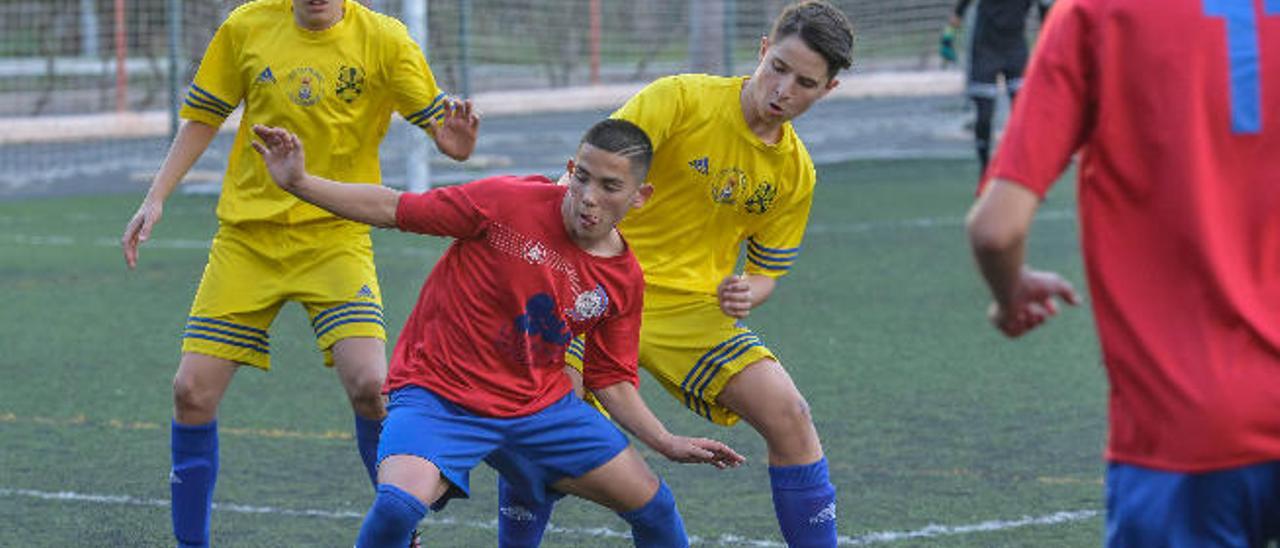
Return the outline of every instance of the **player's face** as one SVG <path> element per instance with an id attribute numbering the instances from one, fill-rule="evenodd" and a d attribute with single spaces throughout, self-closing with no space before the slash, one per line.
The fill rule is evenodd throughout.
<path id="1" fill-rule="evenodd" d="M 640 207 L 652 191 L 652 187 L 638 180 L 629 159 L 623 156 L 605 151 L 585 143 L 580 146 L 576 158 L 568 164 L 568 190 L 562 209 L 564 223 L 570 234 L 578 245 L 589 250 L 593 246 L 611 237 L 614 228 L 632 207 Z"/>
<path id="2" fill-rule="evenodd" d="M 317 31 L 326 29 L 337 23 L 342 17 L 344 0 L 293 0 L 293 11 L 296 22 L 304 28 Z"/>
<path id="3" fill-rule="evenodd" d="M 820 54 L 813 50 L 798 35 L 791 35 L 776 43 L 770 43 L 767 37 L 763 39 L 760 53 L 761 61 L 749 80 L 745 95 L 745 106 L 767 121 L 781 123 L 792 119 L 803 113 L 815 102 L 824 96 L 839 83 L 836 79 L 828 77 L 828 64 Z"/>

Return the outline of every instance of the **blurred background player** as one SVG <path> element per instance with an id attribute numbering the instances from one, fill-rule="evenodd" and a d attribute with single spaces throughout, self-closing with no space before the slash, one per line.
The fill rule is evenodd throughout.
<path id="1" fill-rule="evenodd" d="M 269 327 L 283 303 L 292 299 L 305 306 L 327 364 L 334 366 L 354 409 L 357 446 L 371 480 L 374 476 L 378 433 L 385 410 L 379 391 L 386 375 L 385 336 L 380 295 L 367 226 L 346 221 L 294 198 L 272 184 L 262 164 L 251 156 L 249 127 L 258 123 L 286 126 L 306 137 L 312 170 L 331 178 L 369 183 L 380 182 L 378 149 L 394 110 L 432 135 L 439 150 L 454 159 L 466 159 L 474 148 L 478 124 L 469 102 L 458 104 L 440 91 L 420 50 L 401 23 L 348 0 L 263 0 L 242 5 L 221 25 L 205 52 L 180 114 L 185 119 L 143 203 L 126 227 L 121 242 L 128 267 L 136 267 L 138 246 L 147 240 L 161 217 L 163 202 L 206 148 L 227 116 L 243 101 L 244 112 L 230 157 L 217 210 L 219 228 L 183 336 L 182 356 L 174 382 L 171 491 L 174 534 L 181 546 L 201 546 L 209 544 L 209 512 L 218 469 L 217 409 L 239 364 L 269 369 Z"/>
<path id="2" fill-rule="evenodd" d="M 1026 19 L 1033 3 L 1037 6 L 1042 21 L 1053 0 L 977 0 L 977 11 L 973 26 L 966 93 L 972 100 L 976 110 L 976 117 L 973 127 L 976 150 L 981 170 L 985 171 L 990 154 L 992 129 L 996 100 L 999 94 L 997 77 L 1003 77 L 1005 88 L 1012 103 L 1021 86 L 1024 68 L 1028 57 L 1028 47 L 1026 39 Z M 962 25 L 965 13 L 973 0 L 958 0 L 943 35 L 940 53 L 946 61 L 955 61 L 954 36 Z"/>
<path id="3" fill-rule="evenodd" d="M 613 509 L 630 524 L 637 547 L 678 547 L 689 545 L 671 491 L 655 477 L 615 425 L 574 394 L 564 361 L 568 345 L 576 335 L 585 339 L 585 381 L 618 422 L 642 439 L 664 439 L 678 460 L 736 466 L 743 458 L 719 442 L 670 435 L 639 397 L 636 365 L 644 284 L 640 266 L 615 226 L 630 209 L 641 206 L 653 189 L 643 181 L 654 149 L 642 130 L 627 121 L 605 119 L 588 130 L 568 167 L 569 185 L 560 187 L 541 177 L 497 177 L 420 194 L 404 194 L 379 186 L 341 184 L 306 174 L 301 143 L 296 136 L 278 128 L 254 128 L 265 144 L 253 143 L 281 187 L 341 217 L 376 226 L 456 238 L 424 283 L 420 298 L 397 343 L 387 385 L 390 396 L 389 413 L 379 447 L 378 495 L 360 531 L 357 547 L 403 547 L 429 507 L 440 511 L 450 498 L 469 495 L 469 473 L 482 459 L 502 473 L 523 496 L 538 501 L 569 492 Z"/>
<path id="4" fill-rule="evenodd" d="M 1114 547 L 1180 546 L 1263 547 L 1280 540 L 1280 327 L 1280 30 L 1280 3 L 1270 0 L 1061 0 L 1044 30 L 1024 86 L 1028 95 L 1018 103 L 989 173 L 990 179 L 970 214 L 968 230 L 977 261 L 993 295 L 991 322 L 1011 338 L 1035 328 L 1056 312 L 1055 297 L 1075 303 L 1075 291 L 1056 274 L 1031 270 L 1024 262 L 1025 243 L 1038 203 L 1079 149 L 1078 195 L 1085 263 L 1110 391 L 1106 491 L 1106 545 Z"/>
<path id="5" fill-rule="evenodd" d="M 817 175 L 807 151 L 789 122 L 837 86 L 836 73 L 851 66 L 853 31 L 845 15 L 828 3 L 809 1 L 788 6 L 775 21 L 771 34 L 761 39 L 760 62 L 750 77 L 730 78 L 691 74 L 662 78 L 647 86 L 613 115 L 641 126 L 653 141 L 655 154 L 649 180 L 655 188 L 652 200 L 619 226 L 644 268 L 646 286 L 639 361 L 673 395 L 695 413 L 725 427 L 743 418 L 766 440 L 775 511 L 784 537 L 790 546 L 835 546 L 835 489 L 829 479 L 827 463 L 806 402 L 775 355 L 741 321 L 772 295 L 777 279 L 788 272 L 799 254 Z M 538 545 L 552 508 L 519 498 L 507 485 L 500 485 L 499 544 L 506 547 Z M 581 369 L 581 341 L 570 347 L 569 363 Z M 745 274 L 735 274 L 736 261 L 745 243 L 747 258 Z"/>

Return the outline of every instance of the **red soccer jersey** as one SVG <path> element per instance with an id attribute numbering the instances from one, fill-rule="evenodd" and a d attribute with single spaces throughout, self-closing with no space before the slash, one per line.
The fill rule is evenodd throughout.
<path id="1" fill-rule="evenodd" d="M 571 392 L 571 382 L 563 370 L 565 349 L 574 335 L 586 333 L 584 382 L 588 388 L 601 388 L 620 382 L 638 383 L 636 363 L 643 293 L 642 270 L 629 249 L 615 257 L 594 257 L 575 245 L 565 228 L 560 209 L 567 189 L 542 178 L 497 177 L 463 185 L 401 196 L 395 217 L 401 230 L 456 238 L 425 281 L 418 301 L 397 342 L 384 392 L 410 385 L 423 387 L 480 415 L 511 418 L 536 412 Z"/>
<path id="2" fill-rule="evenodd" d="M 1078 194 L 1084 254 L 1097 327 L 1110 383 L 1108 460 L 1179 472 L 1200 472 L 1280 459 L 1280 228 L 1280 0 L 1067 0 L 1056 3 L 1040 40 L 1009 126 L 988 175 L 1021 184 L 1042 196 L 1080 148 Z"/>

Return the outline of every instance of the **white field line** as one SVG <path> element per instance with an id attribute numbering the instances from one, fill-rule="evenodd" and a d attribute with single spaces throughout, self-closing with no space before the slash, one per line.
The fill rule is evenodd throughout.
<path id="1" fill-rule="evenodd" d="M 924 229 L 958 227 L 964 225 L 964 217 L 934 217 L 853 223 L 813 223 L 808 228 L 808 235 L 833 234 L 849 234 L 891 229 Z M 17 234 L 0 234 L 0 244 L 11 244 L 41 247 L 120 247 L 119 239 L 107 238 L 82 239 L 70 236 Z M 181 249 L 208 250 L 210 240 L 155 238 L 143 244 L 140 249 L 144 252 L 148 249 Z M 1041 211 L 1036 218 L 1036 222 L 1051 222 L 1074 221 L 1076 212 L 1067 208 Z M 434 252 L 420 248 L 383 246 L 375 248 L 375 252 L 415 256 L 435 256 Z M 7 220 L 0 218 L 0 224 Z"/>
<path id="2" fill-rule="evenodd" d="M 1026 516 L 1010 520 L 992 520 L 974 524 L 954 526 L 932 524 L 913 531 L 889 531 L 868 533 L 852 537 L 841 535 L 838 540 L 840 546 L 859 546 L 908 540 L 1001 531 L 1032 526 L 1056 525 L 1092 519 L 1102 515 L 1098 510 L 1079 510 L 1058 512 L 1042 516 Z M 27 489 L 0 488 L 0 497 L 12 498 L 21 497 L 56 501 L 155 507 L 169 507 L 169 500 L 140 498 L 124 495 L 87 494 L 68 491 L 51 492 Z M 362 520 L 365 514 L 351 511 L 311 509 L 302 510 L 228 503 L 214 503 L 213 509 L 221 512 L 319 518 L 337 520 Z M 786 546 L 778 541 L 745 538 L 735 535 L 721 535 L 714 538 L 690 537 L 691 544 L 766 547 L 781 547 Z M 630 539 L 629 533 L 603 527 L 589 528 L 570 528 L 548 525 L 548 532 L 577 537 Z M 432 515 L 423 521 L 428 525 L 447 525 L 486 530 L 496 530 L 496 521 L 468 521 Z"/>

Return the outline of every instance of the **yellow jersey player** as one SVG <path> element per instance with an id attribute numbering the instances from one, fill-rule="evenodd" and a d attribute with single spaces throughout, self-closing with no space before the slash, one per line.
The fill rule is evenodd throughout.
<path id="1" fill-rule="evenodd" d="M 283 303 L 292 300 L 305 306 L 326 364 L 334 367 L 354 409 L 358 450 L 373 480 L 379 429 L 386 412 L 379 392 L 386 376 L 385 331 L 368 227 L 339 218 L 279 190 L 250 147 L 252 124 L 283 126 L 301 135 L 307 144 L 307 168 L 330 179 L 377 184 L 380 180 L 378 149 L 394 110 L 432 135 L 438 150 L 455 159 L 466 159 L 474 148 L 479 121 L 469 102 L 458 102 L 440 91 L 420 49 L 401 23 L 350 0 L 257 0 L 237 8 L 220 27 L 208 47 L 181 109 L 182 125 L 141 206 L 126 227 L 121 241 L 128 267 L 135 268 L 139 245 L 146 241 L 161 216 L 164 200 L 209 144 L 222 122 L 241 103 L 244 113 L 229 158 L 217 211 L 219 227 L 183 333 L 182 355 L 174 382 L 171 489 L 173 530 L 180 546 L 208 546 L 210 506 L 218 469 L 217 409 L 239 365 L 270 368 L 269 327 Z"/>
<path id="2" fill-rule="evenodd" d="M 838 85 L 835 74 L 851 65 L 853 33 L 846 15 L 826 2 L 808 1 L 789 6 L 776 20 L 769 36 L 762 38 L 759 64 L 750 77 L 728 78 L 703 75 L 681 75 L 660 79 L 646 87 L 614 114 L 643 128 L 654 143 L 655 153 L 648 180 L 655 188 L 650 202 L 618 225 L 643 267 L 646 283 L 639 361 L 664 387 L 692 411 L 725 427 L 744 419 L 761 434 L 767 445 L 775 511 L 784 537 L 790 546 L 836 546 L 835 490 L 828 477 L 827 463 L 806 402 L 777 358 L 741 320 L 772 295 L 777 279 L 788 272 L 799 256 L 816 178 L 813 163 L 790 122 Z M 537 545 L 551 507 L 529 503 L 504 486 L 500 491 L 499 539 L 502 546 Z M 745 274 L 733 273 L 743 246 L 746 254 Z M 570 364 L 580 365 L 580 344 L 569 347 Z"/>

